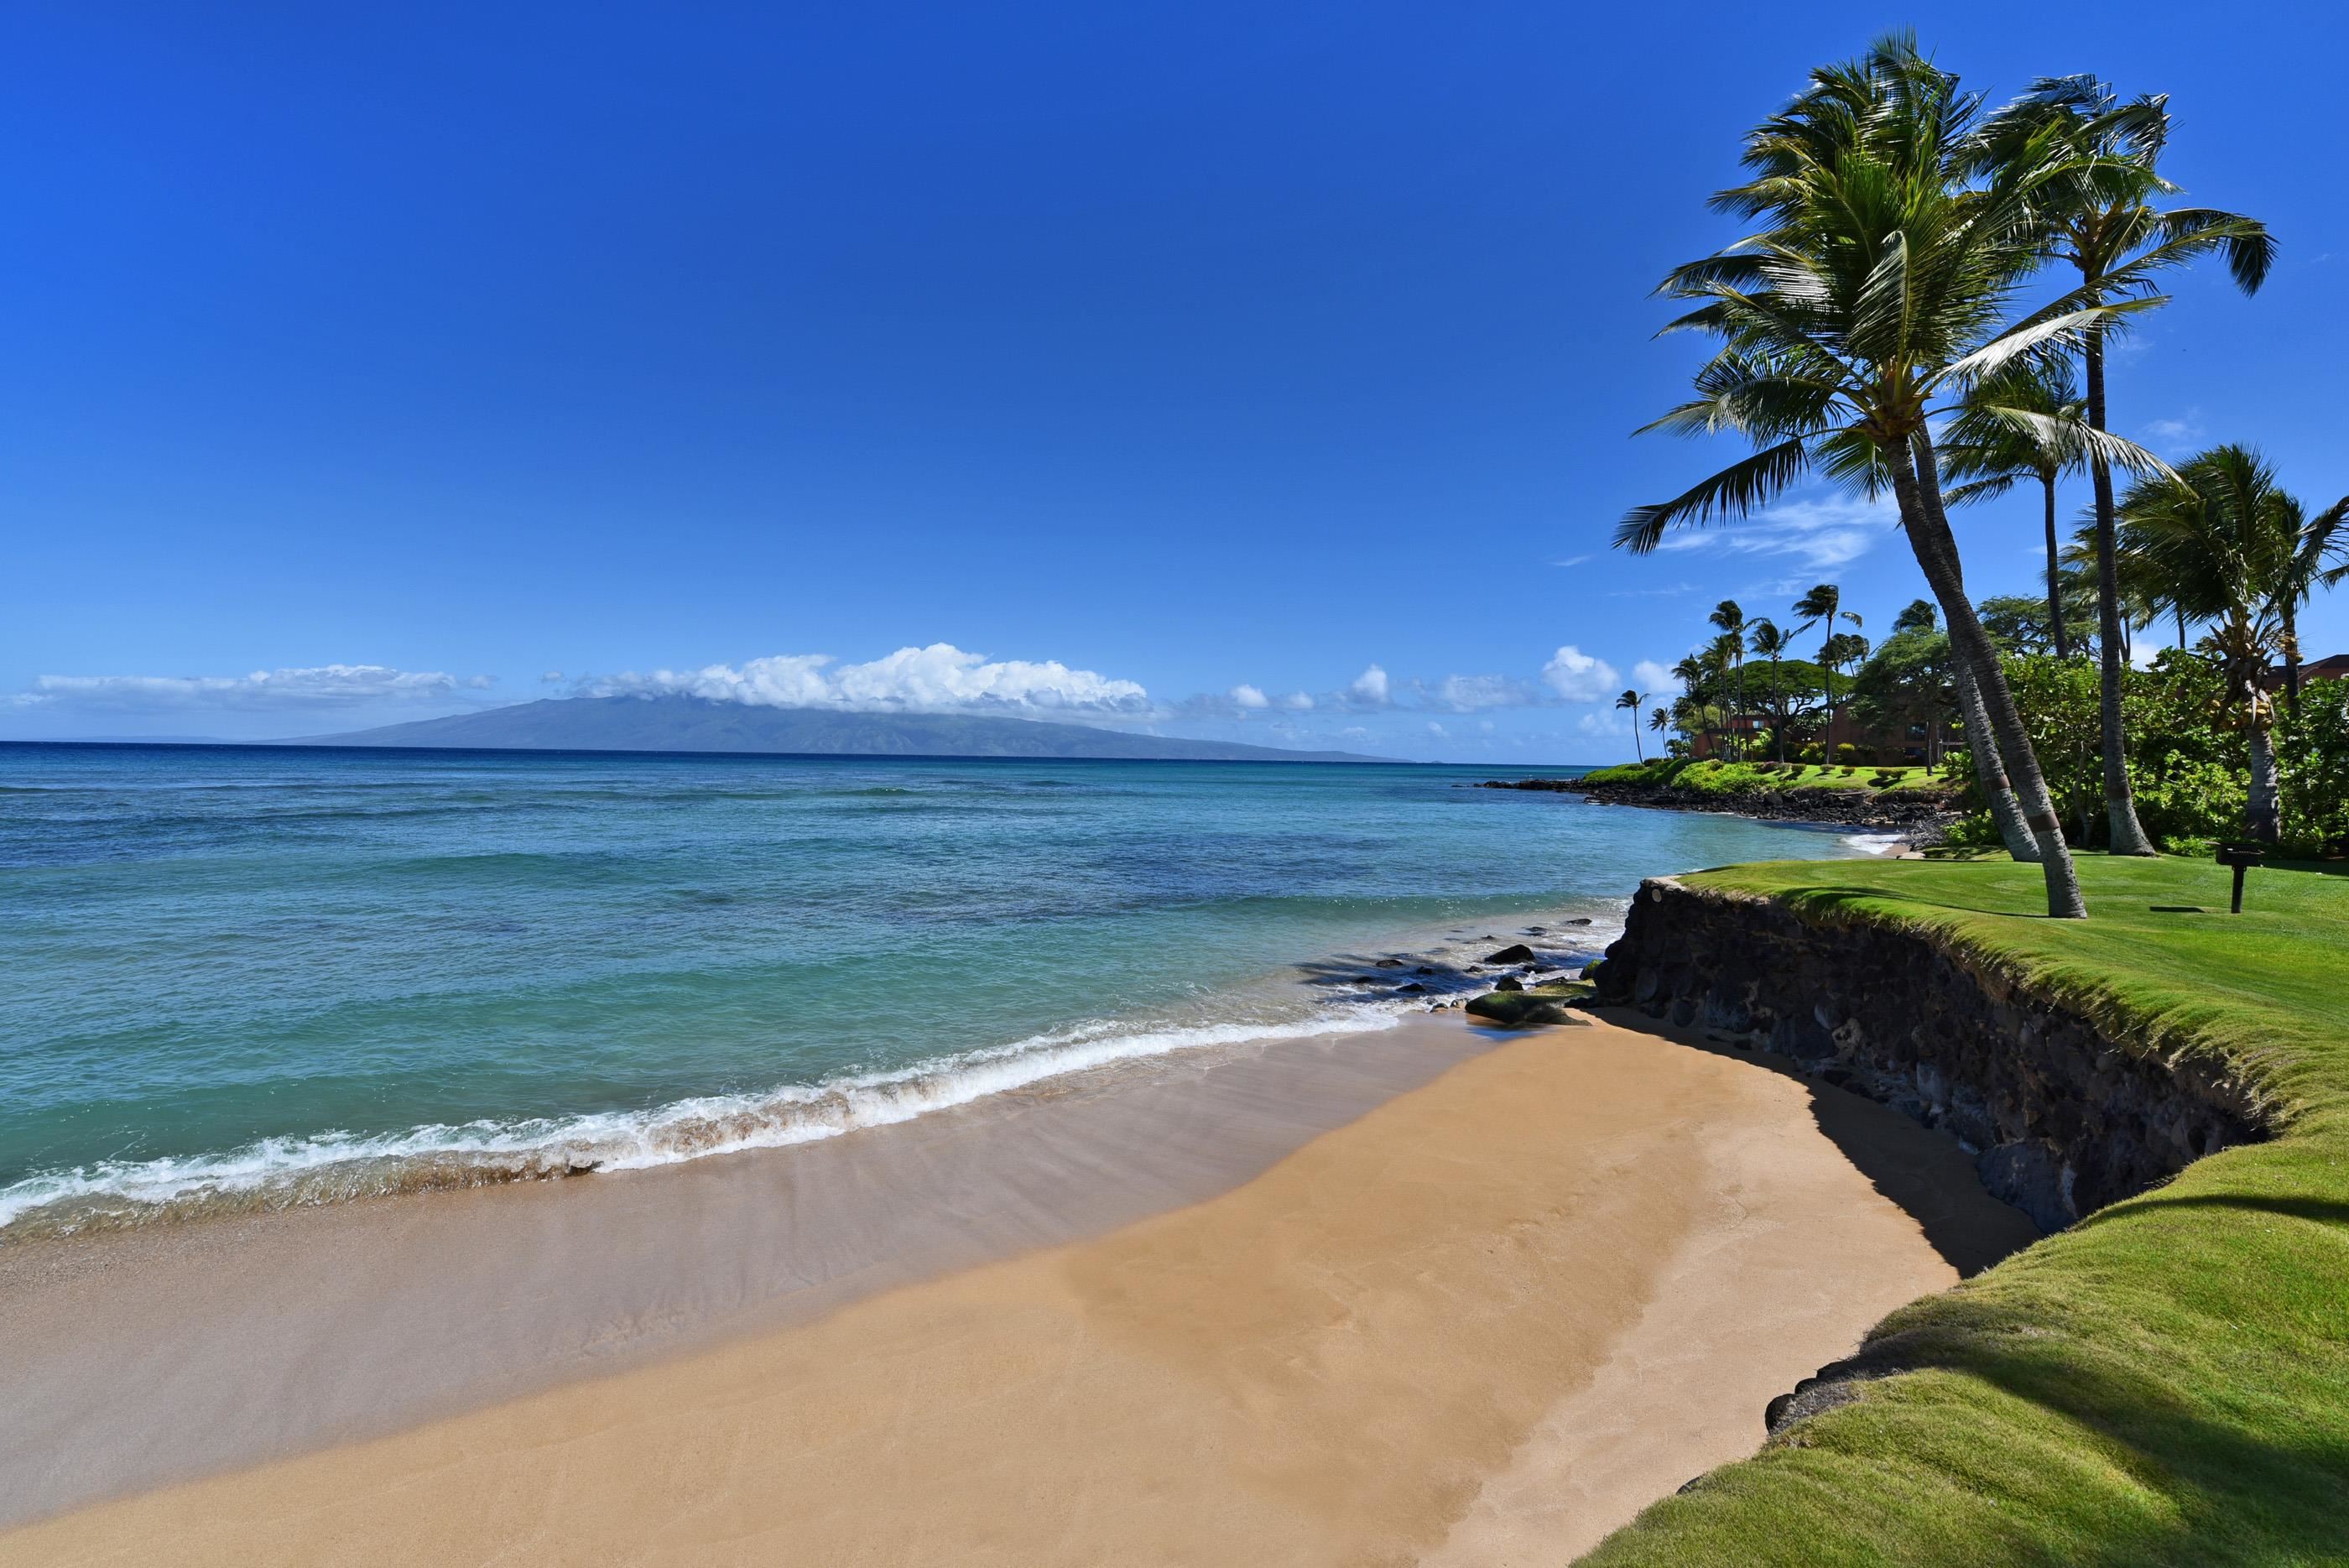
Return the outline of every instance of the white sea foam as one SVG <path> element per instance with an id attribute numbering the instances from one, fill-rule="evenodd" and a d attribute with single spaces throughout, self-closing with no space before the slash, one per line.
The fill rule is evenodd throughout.
<path id="1" fill-rule="evenodd" d="M 398 1134 L 362 1136 L 341 1131 L 266 1139 L 230 1153 L 133 1162 L 112 1161 L 30 1177 L 0 1189 L 0 1239 L 118 1228 L 175 1216 L 265 1210 L 363 1197 L 650 1168 L 736 1151 L 777 1147 L 907 1120 L 1056 1077 L 1146 1057 L 1392 1027 L 1404 1009 L 1392 1002 L 1350 1002 L 1296 1020 L 1152 1025 L 1097 1021 L 889 1071 L 851 1075 L 758 1094 L 695 1096 L 644 1111 L 585 1114 L 564 1118 L 423 1126 Z"/>
<path id="2" fill-rule="evenodd" d="M 1896 834 L 1880 834 L 1861 833 L 1842 836 L 1839 842 L 1863 855 L 1881 857 L 1904 842 L 1902 836 Z"/>

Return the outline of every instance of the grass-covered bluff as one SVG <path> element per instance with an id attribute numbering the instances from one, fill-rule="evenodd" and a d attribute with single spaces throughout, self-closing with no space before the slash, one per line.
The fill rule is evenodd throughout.
<path id="1" fill-rule="evenodd" d="M 1973 965 L 1998 970 L 2145 1054 L 2216 1053 L 2265 1104 L 2273 1141 L 2232 1147 L 2190 1165 L 2170 1183 L 2110 1206 L 1956 1289 L 1901 1309 L 1870 1334 L 1871 1346 L 1897 1340 L 1900 1375 L 1860 1385 L 1856 1401 L 1787 1427 L 1758 1454 L 1651 1508 L 1586 1560 L 1600 1565 L 1723 1563 L 2309 1563 L 2349 1561 L 2349 874 L 2311 867 L 2254 871 L 2245 915 L 2226 915 L 2226 872 L 2209 862 L 2089 857 L 2080 867 L 2098 917 L 2087 922 L 2046 919 L 2037 868 L 2002 861 L 1770 863 L 1698 874 L 1687 885 L 1773 898 L 1814 920 L 1878 922 L 1927 935 Z"/>
<path id="2" fill-rule="evenodd" d="M 1723 797 L 1750 794 L 1901 794 L 1939 799 L 1954 797 L 1961 786 L 1941 771 L 1920 767 L 1899 767 L 1670 758 L 1601 768 L 1583 775 L 1578 782 L 1599 792 L 1629 787 L 1680 790 Z"/>

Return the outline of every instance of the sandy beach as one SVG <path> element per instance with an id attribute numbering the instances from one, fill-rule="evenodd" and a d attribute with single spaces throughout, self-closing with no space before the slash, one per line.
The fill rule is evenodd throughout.
<path id="1" fill-rule="evenodd" d="M 1275 1075 L 1345 1058 L 1333 1047 L 1256 1059 L 1254 1088 L 1206 1068 L 1141 1088 L 1108 1086 L 927 1129 L 887 1128 L 896 1165 L 840 1139 L 670 1179 L 596 1180 L 357 1207 L 316 1228 L 264 1226 L 227 1249 L 131 1239 L 0 1273 L 0 1288 L 47 1371 L 5 1471 L 23 1525 L 0 1538 L 3 1563 L 1562 1563 L 1686 1480 L 1758 1444 L 1764 1402 L 1851 1346 L 1877 1317 L 2031 1239 L 2021 1216 L 1981 1193 L 1959 1148 L 1883 1108 L 1783 1072 L 1767 1059 L 1599 1023 L 1499 1038 L 1433 1016 L 1379 1035 L 1350 1088 L 1283 1121 Z M 565 1317 L 526 1255 L 477 1290 L 452 1355 L 469 1372 L 390 1397 L 453 1320 L 347 1309 L 379 1268 L 284 1336 L 204 1324 L 203 1271 L 267 1262 L 321 1291 L 340 1244 L 409 1270 L 447 1241 L 459 1276 L 501 1239 L 552 1235 L 585 1306 Z M 873 1222 L 792 1291 L 757 1274 L 819 1204 Z M 262 1407 L 246 1438 L 191 1458 L 133 1440 L 148 1397 L 161 1430 L 187 1432 L 202 1409 Z M 73 1392 L 115 1334 L 160 1334 L 176 1371 Z M 835 1160 L 787 1212 L 746 1198 Z M 824 1189 L 855 1168 L 914 1186 L 887 1198 Z M 1013 1204 L 964 1184 L 1018 1168 L 1036 1184 Z M 641 1334 L 599 1360 L 594 1327 L 633 1314 Z M 1097 1163 L 1034 1164 L 1084 1129 Z M 159 1303 L 140 1288 L 178 1270 L 192 1293 Z M 767 1254 L 729 1255 L 761 1213 Z M 27 1463 L 36 1444 L 74 1462 Z"/>

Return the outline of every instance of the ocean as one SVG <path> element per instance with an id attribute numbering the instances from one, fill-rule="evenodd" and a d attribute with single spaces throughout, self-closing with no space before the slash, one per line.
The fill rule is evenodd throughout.
<path id="1" fill-rule="evenodd" d="M 1590 805 L 1569 795 L 1466 787 L 1526 771 L 1456 766 L 819 758 L 0 743 L 0 1241 L 378 1194 L 657 1165 L 885 1124 L 1083 1070 L 1368 1029 L 1482 987 L 1463 968 L 1498 943 L 1526 940 L 1560 970 L 1598 957 L 1641 876 L 1733 861 L 1869 853 L 1880 840 L 1739 819 Z"/>

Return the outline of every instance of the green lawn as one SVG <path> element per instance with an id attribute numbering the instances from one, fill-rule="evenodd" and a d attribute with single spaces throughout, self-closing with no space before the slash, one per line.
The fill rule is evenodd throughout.
<path id="1" fill-rule="evenodd" d="M 2311 867 L 2253 870 L 2243 917 L 2226 914 L 2229 873 L 2208 861 L 2081 859 L 2091 919 L 2047 920 L 2039 872 L 2004 860 L 1773 863 L 1701 873 L 1689 883 L 1768 894 L 1825 919 L 1893 922 L 1930 930 L 2075 1005 L 2150 1052 L 2217 1052 L 2271 1106 L 2281 1137 L 2201 1159 L 2167 1186 L 2106 1209 L 1955 1289 L 1897 1312 L 1870 1335 L 1918 1370 L 1868 1385 L 1860 1400 L 1795 1426 L 1758 1454 L 1653 1507 L 1586 1561 L 1601 1564 L 2349 1563 L 2349 874 Z"/>
<path id="2" fill-rule="evenodd" d="M 1586 774 L 1581 782 L 1593 784 L 1669 784 L 1686 789 L 1726 795 L 1761 792 L 1862 791 L 1878 794 L 1892 793 L 1955 794 L 1959 783 L 1922 767 L 1878 767 L 1870 765 L 1776 764 L 1764 761 L 1728 762 L 1718 760 L 1661 759 L 1642 763 L 1619 764 Z"/>

